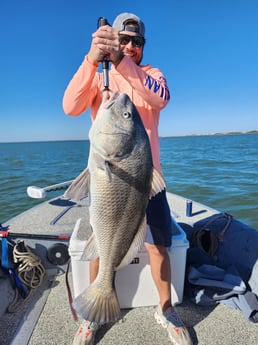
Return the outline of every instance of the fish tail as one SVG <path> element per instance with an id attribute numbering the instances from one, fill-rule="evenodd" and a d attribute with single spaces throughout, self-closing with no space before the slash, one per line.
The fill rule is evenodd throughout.
<path id="1" fill-rule="evenodd" d="M 120 317 L 120 307 L 117 295 L 115 289 L 112 288 L 109 292 L 97 287 L 97 284 L 95 282 L 88 287 L 78 296 L 73 300 L 73 306 L 77 313 L 84 319 L 92 322 L 96 322 L 101 325 L 103 324 L 117 321 Z"/>

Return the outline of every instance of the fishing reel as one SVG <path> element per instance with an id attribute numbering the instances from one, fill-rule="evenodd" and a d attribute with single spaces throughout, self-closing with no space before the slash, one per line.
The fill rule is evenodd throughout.
<path id="1" fill-rule="evenodd" d="M 50 246 L 47 250 L 47 257 L 48 261 L 54 265 L 65 265 L 68 261 L 70 258 L 67 245 L 63 243 L 55 243 L 54 245 Z"/>

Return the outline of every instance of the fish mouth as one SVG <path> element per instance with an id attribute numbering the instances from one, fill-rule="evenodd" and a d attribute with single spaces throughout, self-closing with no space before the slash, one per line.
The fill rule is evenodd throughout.
<path id="1" fill-rule="evenodd" d="M 116 101 L 120 94 L 117 92 L 113 92 L 115 93 L 112 93 L 110 98 L 106 98 L 106 94 L 104 97 L 103 102 L 104 100 L 103 104 L 103 108 L 105 109 L 108 109 L 112 107 Z"/>
<path id="2" fill-rule="evenodd" d="M 103 96 L 103 98 L 101 107 L 106 110 L 107 110 L 113 107 L 116 102 L 120 102 L 122 106 L 126 105 L 127 103 L 130 99 L 128 95 L 124 93 L 114 92 L 108 95 L 110 95 L 109 99 L 108 97 L 105 93 Z"/>
<path id="3" fill-rule="evenodd" d="M 105 109 L 110 109 L 112 107 L 115 102 L 115 100 L 114 100 L 110 102 L 105 106 Z"/>
<path id="4" fill-rule="evenodd" d="M 121 135 L 125 136 L 130 137 L 130 134 L 127 134 L 129 133 L 121 128 L 122 127 L 116 126 L 116 128 L 120 129 L 120 132 L 107 132 L 101 131 L 97 134 L 111 136 L 116 136 L 116 137 Z"/>

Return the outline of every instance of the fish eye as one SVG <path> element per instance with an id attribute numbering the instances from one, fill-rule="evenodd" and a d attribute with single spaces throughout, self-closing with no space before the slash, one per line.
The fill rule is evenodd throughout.
<path id="1" fill-rule="evenodd" d="M 131 117 L 131 113 L 126 111 L 124 113 L 123 111 L 123 116 L 125 119 L 129 119 Z"/>

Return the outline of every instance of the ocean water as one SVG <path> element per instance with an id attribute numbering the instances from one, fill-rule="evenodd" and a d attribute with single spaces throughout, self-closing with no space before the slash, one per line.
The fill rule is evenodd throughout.
<path id="1" fill-rule="evenodd" d="M 258 135 L 254 134 L 243 135 L 197 136 L 161 138 L 161 160 L 168 191 L 175 193 L 207 205 L 221 211 L 225 211 L 258 230 Z M 0 143 L 0 193 L 1 197 L 0 212 L 0 224 L 4 222 L 44 200 L 29 199 L 26 192 L 27 187 L 31 185 L 42 187 L 73 179 L 84 169 L 87 163 L 89 148 L 89 141 L 32 142 L 26 143 Z M 63 192 L 48 193 L 47 198 L 52 198 Z"/>

